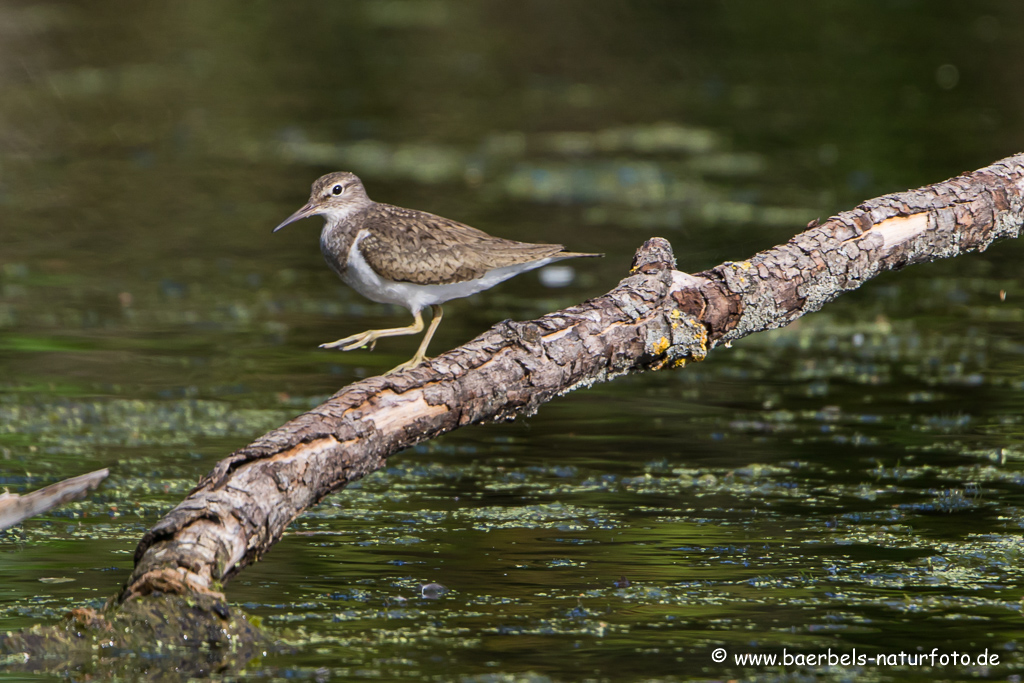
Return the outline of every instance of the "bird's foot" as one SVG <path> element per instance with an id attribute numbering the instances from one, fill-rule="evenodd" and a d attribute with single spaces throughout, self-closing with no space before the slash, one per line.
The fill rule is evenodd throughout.
<path id="1" fill-rule="evenodd" d="M 416 354 L 412 359 L 393 368 L 385 373 L 383 374 L 388 375 L 414 368 L 431 359 L 421 354 Z"/>
<path id="2" fill-rule="evenodd" d="M 333 342 L 321 344 L 318 348 L 328 349 L 339 348 L 343 351 L 350 351 L 368 345 L 372 351 L 377 341 L 380 337 L 385 335 L 380 334 L 384 330 L 369 330 L 364 332 L 346 337 Z"/>

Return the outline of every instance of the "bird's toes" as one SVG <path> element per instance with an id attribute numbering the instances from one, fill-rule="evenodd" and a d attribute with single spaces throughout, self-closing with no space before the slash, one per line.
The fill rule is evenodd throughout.
<path id="1" fill-rule="evenodd" d="M 391 369 L 384 373 L 386 375 L 390 375 L 415 367 L 415 364 L 410 364 L 410 362 L 406 362 L 399 365 Z"/>
<path id="2" fill-rule="evenodd" d="M 361 335 L 357 335 L 351 342 L 341 348 L 344 351 L 348 351 L 360 348 L 369 345 L 371 351 L 372 351 L 377 339 L 375 336 L 368 334 L 363 334 Z"/>
<path id="3" fill-rule="evenodd" d="M 321 344 L 319 348 L 328 349 L 340 348 L 343 350 L 347 350 L 358 347 L 358 343 L 354 346 L 350 346 L 353 338 L 345 338 L 329 343 Z"/>
<path id="4" fill-rule="evenodd" d="M 426 361 L 431 360 L 429 357 L 423 356 L 415 356 L 411 359 L 393 368 L 384 374 L 387 375 L 414 368 L 422 364 Z"/>
<path id="5" fill-rule="evenodd" d="M 319 345 L 319 348 L 326 349 L 341 348 L 341 350 L 346 351 L 361 347 L 376 338 L 371 332 L 365 332 L 349 336 L 335 341 Z"/>

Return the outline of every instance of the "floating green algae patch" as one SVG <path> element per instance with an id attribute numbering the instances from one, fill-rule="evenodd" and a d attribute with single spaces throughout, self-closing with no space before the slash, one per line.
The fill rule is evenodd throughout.
<path id="1" fill-rule="evenodd" d="M 57 339 L 50 337 L 35 337 L 5 336 L 0 342 L 0 351 L 33 352 L 78 351 L 84 350 L 89 347 L 77 341 Z"/>

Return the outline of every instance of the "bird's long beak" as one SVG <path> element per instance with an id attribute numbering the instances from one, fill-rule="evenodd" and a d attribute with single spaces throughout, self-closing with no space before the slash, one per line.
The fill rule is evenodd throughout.
<path id="1" fill-rule="evenodd" d="M 318 207 L 311 202 L 309 202 L 299 209 L 272 230 L 276 232 L 288 225 L 299 220 L 318 214 Z"/>

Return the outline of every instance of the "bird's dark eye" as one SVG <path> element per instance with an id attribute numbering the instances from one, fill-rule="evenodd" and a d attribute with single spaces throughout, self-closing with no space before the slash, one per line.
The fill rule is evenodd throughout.
<path id="1" fill-rule="evenodd" d="M 332 193 L 335 195 L 340 195 L 344 191 L 344 187 L 340 184 L 336 184 L 332 189 Z"/>

